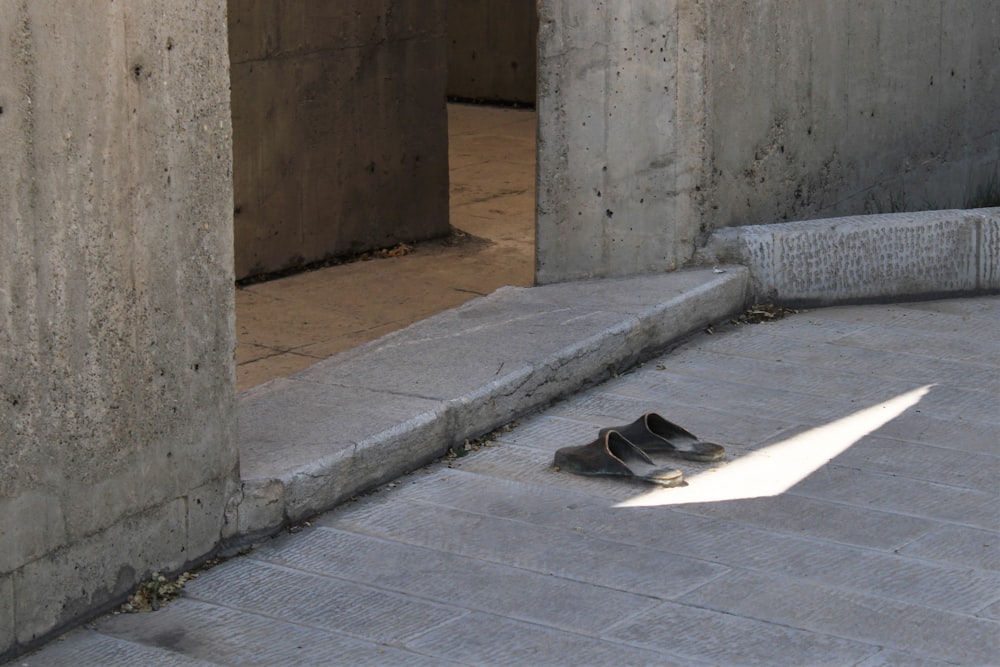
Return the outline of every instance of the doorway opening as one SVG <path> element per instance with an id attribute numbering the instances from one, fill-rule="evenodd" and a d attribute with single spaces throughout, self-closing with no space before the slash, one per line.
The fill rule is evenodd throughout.
<path id="1" fill-rule="evenodd" d="M 440 80 L 441 104 L 446 111 L 449 236 L 413 242 L 405 241 L 305 266 L 307 270 L 272 273 L 267 280 L 242 280 L 236 292 L 237 386 L 239 391 L 298 372 L 320 360 L 362 344 L 507 285 L 526 286 L 534 283 L 536 126 L 534 103 L 534 52 L 537 29 L 534 0 L 521 0 L 528 12 L 512 24 L 499 19 L 511 16 L 509 0 L 449 0 L 447 9 L 448 43 L 447 84 Z M 523 81 L 530 76 L 530 100 L 526 103 L 523 92 L 509 94 L 512 80 Z M 360 198 L 389 196 L 384 186 L 357 194 Z M 238 0 L 230 0 L 230 21 L 249 18 L 231 10 Z M 511 57 L 509 44 L 517 45 L 522 55 Z M 239 113 L 234 79 L 234 119 Z M 530 59 L 524 56 L 524 42 L 530 43 Z M 313 168 L 335 168 L 337 163 L 326 163 Z M 482 90 L 492 85 L 497 94 Z M 234 153 L 240 140 L 234 136 Z"/>

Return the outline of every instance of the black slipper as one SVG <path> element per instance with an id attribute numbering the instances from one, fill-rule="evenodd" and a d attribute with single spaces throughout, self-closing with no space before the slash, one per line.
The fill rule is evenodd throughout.
<path id="1" fill-rule="evenodd" d="M 686 430 L 655 413 L 647 413 L 629 425 L 602 429 L 601 433 L 613 431 L 618 432 L 630 442 L 647 454 L 661 454 L 689 460 L 707 462 L 718 461 L 724 457 L 725 451 L 723 446 L 701 440 Z"/>
<path id="2" fill-rule="evenodd" d="M 676 486 L 683 481 L 682 473 L 678 470 L 658 466 L 645 454 L 615 430 L 605 429 L 596 440 L 586 445 L 567 447 L 559 449 L 554 455 L 554 465 L 563 470 L 580 475 L 619 476 L 633 477 L 662 486 Z"/>

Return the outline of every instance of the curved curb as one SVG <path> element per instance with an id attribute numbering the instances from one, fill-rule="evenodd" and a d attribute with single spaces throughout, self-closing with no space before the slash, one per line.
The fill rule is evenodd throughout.
<path id="1" fill-rule="evenodd" d="M 722 269 L 694 269 L 652 276 L 567 283 L 527 288 L 505 288 L 317 364 L 292 377 L 266 383 L 239 395 L 239 433 L 242 491 L 229 508 L 226 539 L 229 544 L 245 542 L 303 520 L 444 455 L 450 447 L 480 436 L 648 358 L 689 334 L 741 310 L 746 304 L 748 271 L 741 266 Z"/>

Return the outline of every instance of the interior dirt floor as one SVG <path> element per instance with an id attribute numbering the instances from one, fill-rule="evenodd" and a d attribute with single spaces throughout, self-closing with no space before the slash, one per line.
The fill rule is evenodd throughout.
<path id="1" fill-rule="evenodd" d="M 450 221 L 455 233 L 448 239 L 406 245 L 353 262 L 236 288 L 237 355 L 237 388 L 241 391 L 275 378 L 289 376 L 327 357 L 372 340 L 507 285 L 529 286 L 534 280 L 534 237 L 536 116 L 535 110 L 448 104 L 449 139 Z"/>

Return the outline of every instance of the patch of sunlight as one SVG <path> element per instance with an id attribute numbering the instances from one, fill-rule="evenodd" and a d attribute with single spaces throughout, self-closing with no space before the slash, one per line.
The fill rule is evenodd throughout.
<path id="1" fill-rule="evenodd" d="M 813 429 L 748 454 L 722 466 L 696 475 L 687 480 L 687 486 L 658 489 L 617 504 L 614 507 L 647 507 L 723 501 L 777 496 L 785 492 L 863 438 L 881 427 L 920 401 L 934 385 L 926 385 L 828 424 Z"/>

